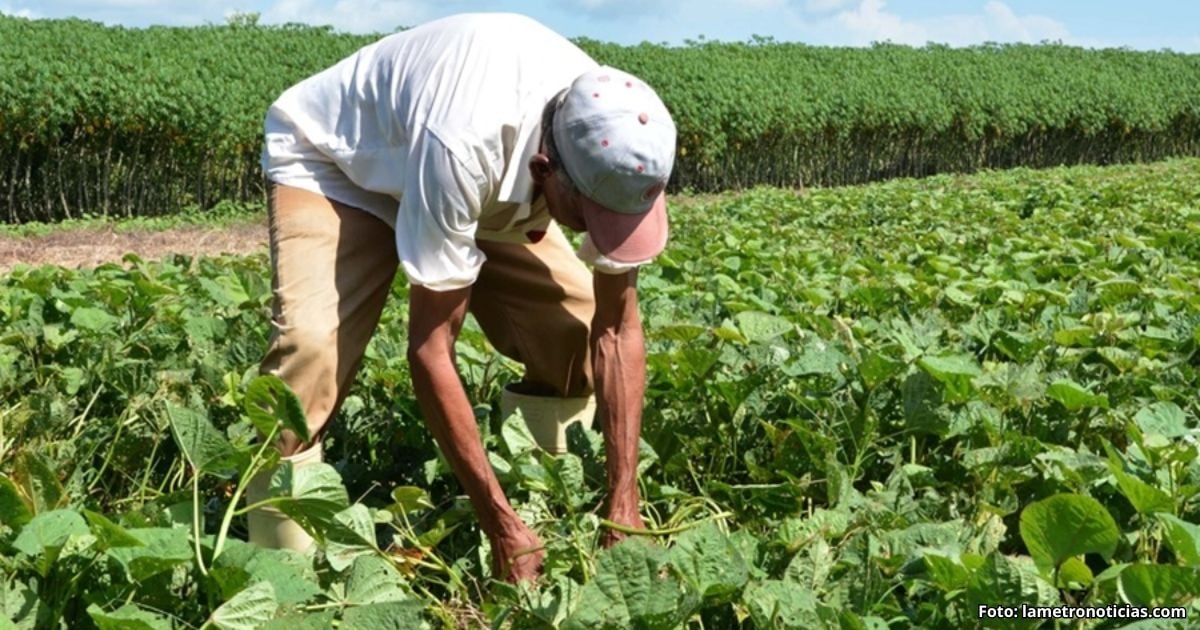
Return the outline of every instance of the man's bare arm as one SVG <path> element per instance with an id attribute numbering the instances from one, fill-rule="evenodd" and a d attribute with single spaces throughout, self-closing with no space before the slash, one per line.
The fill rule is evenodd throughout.
<path id="1" fill-rule="evenodd" d="M 451 467 L 471 499 L 481 525 L 492 542 L 497 572 L 519 579 L 534 578 L 540 565 L 542 553 L 520 554 L 542 545 L 537 538 L 518 517 L 507 500 L 484 451 L 473 411 L 456 369 L 454 345 L 466 314 L 470 295 L 470 288 L 439 292 L 413 285 L 411 289 L 408 356 L 415 390 L 427 424 Z"/>
<path id="2" fill-rule="evenodd" d="M 644 337 L 638 308 L 636 269 L 624 274 L 595 273 L 594 280 L 596 306 L 591 335 L 594 364 L 595 388 L 599 415 L 604 427 L 609 492 L 608 518 L 616 523 L 636 528 L 643 527 L 639 511 L 640 501 L 636 473 L 646 375 Z M 606 544 L 613 544 L 623 536 L 611 530 L 607 533 Z"/>

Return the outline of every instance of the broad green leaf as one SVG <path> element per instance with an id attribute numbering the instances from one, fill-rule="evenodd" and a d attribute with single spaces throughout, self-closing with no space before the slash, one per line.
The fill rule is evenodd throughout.
<path id="1" fill-rule="evenodd" d="M 182 453 L 194 470 L 198 472 L 223 472 L 232 468 L 235 455 L 232 445 L 228 441 L 211 423 L 203 413 L 167 402 L 166 409 L 173 436 Z"/>
<path id="2" fill-rule="evenodd" d="M 818 603 L 812 591 L 792 582 L 773 580 L 750 582 L 746 588 L 742 600 L 747 608 L 756 628 L 772 628 L 788 630 L 796 630 L 827 627 L 818 611 Z"/>
<path id="3" fill-rule="evenodd" d="M 423 612 L 426 605 L 422 602 L 414 600 L 412 601 L 379 603 L 351 608 L 345 612 L 341 627 L 358 630 L 405 630 L 426 628 L 431 627 L 424 620 Z"/>
<path id="4" fill-rule="evenodd" d="M 1125 568 L 1119 576 L 1119 587 L 1122 597 L 1129 603 L 1136 606 L 1158 607 L 1188 605 L 1200 592 L 1200 571 L 1194 568 L 1166 565 L 1135 564 Z"/>
<path id="5" fill-rule="evenodd" d="M 967 588 L 972 574 L 958 559 L 943 555 L 938 552 L 930 552 L 923 555 L 923 561 L 930 581 L 947 593 Z"/>
<path id="6" fill-rule="evenodd" d="M 1110 406 L 1106 396 L 1102 394 L 1093 394 L 1077 383 L 1068 379 L 1061 379 L 1056 381 L 1047 388 L 1047 396 L 1059 402 L 1069 411 L 1075 411 L 1086 408 L 1101 408 L 1106 409 Z"/>
<path id="7" fill-rule="evenodd" d="M 510 457 L 514 457 L 537 450 L 537 443 L 525 422 L 519 409 L 503 420 L 500 433 L 501 441 Z"/>
<path id="8" fill-rule="evenodd" d="M 1187 420 L 1184 411 L 1176 404 L 1172 402 L 1156 402 L 1140 410 L 1135 416 L 1134 421 L 1144 434 L 1153 435 L 1161 435 L 1169 439 L 1176 439 L 1188 434 Z"/>
<path id="9" fill-rule="evenodd" d="M 311 438 L 304 409 L 298 398 L 288 385 L 276 375 L 264 374 L 254 378 L 248 386 L 243 402 L 245 412 L 261 435 L 277 434 L 276 427 L 282 424 L 282 429 L 288 430 L 296 434 L 304 442 L 308 442 Z"/>
<path id="10" fill-rule="evenodd" d="M 194 551 L 187 530 L 169 528 L 142 528 L 126 530 L 130 535 L 142 544 L 135 546 L 122 546 L 109 549 L 106 553 L 125 568 L 131 579 L 141 581 L 158 574 L 171 570 L 178 565 L 187 564 L 194 560 Z"/>
<path id="11" fill-rule="evenodd" d="M 276 504 L 279 509 L 295 520 L 308 530 L 326 527 L 332 522 L 334 515 L 346 508 L 349 504 L 348 494 L 337 471 L 331 466 L 321 462 L 313 463 L 297 468 L 289 461 L 283 461 L 273 475 L 270 482 L 270 496 L 285 498 Z"/>
<path id="12" fill-rule="evenodd" d="M 1096 553 L 1107 559 L 1111 558 L 1119 542 L 1120 531 L 1109 512 L 1096 500 L 1087 496 L 1071 494 L 1059 494 L 1031 504 L 1025 508 L 1020 517 L 1020 536 L 1040 569 L 1050 572 L 1068 558 L 1088 553 Z"/>
<path id="13" fill-rule="evenodd" d="M 252 584 L 216 609 L 212 614 L 209 620 L 215 627 L 224 630 L 255 630 L 270 620 L 278 608 L 273 587 L 270 582 L 263 581 Z"/>
<path id="14" fill-rule="evenodd" d="M 33 513 L 26 503 L 16 485 L 6 476 L 0 473 L 0 522 L 13 529 L 18 530 L 33 518 Z"/>
<path id="15" fill-rule="evenodd" d="M 101 514 L 88 510 L 83 510 L 82 514 L 90 525 L 91 532 L 96 536 L 98 544 L 97 548 L 102 551 L 110 548 L 121 547 L 141 546 L 142 542 L 131 534 L 124 528 L 116 524 Z"/>
<path id="16" fill-rule="evenodd" d="M 70 320 L 71 324 L 78 328 L 97 333 L 107 333 L 113 331 L 119 321 L 117 318 L 105 311 L 94 307 L 82 307 L 75 310 L 72 314 Z"/>
<path id="17" fill-rule="evenodd" d="M 706 607 L 731 601 L 745 585 L 749 578 L 746 563 L 739 551 L 715 523 L 710 522 L 688 530 L 679 536 L 669 554 L 671 563 L 677 568 L 689 586 L 703 598 Z"/>
<path id="18" fill-rule="evenodd" d="M 1177 558 L 1192 567 L 1200 567 L 1200 525 L 1187 522 L 1171 514 L 1158 514 L 1157 518 L 1164 527 L 1166 542 Z"/>
<path id="19" fill-rule="evenodd" d="M 299 553 L 287 550 L 263 548 L 253 544 L 231 539 L 209 573 L 221 584 L 222 597 L 231 597 L 254 581 L 267 581 L 273 585 L 277 602 L 282 606 L 292 606 L 308 602 L 322 592 L 317 575 L 308 559 Z"/>
<path id="20" fill-rule="evenodd" d="M 405 581 L 390 562 L 380 557 L 372 555 L 359 557 L 353 561 L 346 587 L 346 604 L 357 606 L 380 603 L 404 601 L 410 599 L 405 589 Z"/>
<path id="21" fill-rule="evenodd" d="M 973 392 L 972 379 L 982 373 L 973 356 L 969 354 L 953 354 L 955 355 L 925 356 L 918 360 L 917 365 L 936 380 L 945 386 L 947 398 L 960 401 L 965 399 Z"/>
<path id="22" fill-rule="evenodd" d="M 583 629 L 614 628 L 666 629 L 675 628 L 689 617 L 698 604 L 698 597 L 688 591 L 669 568 L 666 550 L 638 539 L 630 538 L 601 553 L 597 562 L 597 574 L 581 591 L 579 605 L 563 627 Z"/>
<path id="23" fill-rule="evenodd" d="M 738 313 L 735 317 L 738 328 L 744 337 L 753 342 L 760 342 L 769 340 L 784 334 L 794 328 L 793 324 L 785 318 L 758 311 L 746 311 Z"/>
<path id="24" fill-rule="evenodd" d="M 1059 568 L 1057 587 L 1062 588 L 1085 589 L 1090 587 L 1094 580 L 1094 576 L 1090 568 L 1082 560 L 1076 557 L 1066 559 Z"/>
<path id="25" fill-rule="evenodd" d="M 898 375 L 903 370 L 903 365 L 883 354 L 871 351 L 865 351 L 861 360 L 858 364 L 858 370 L 865 384 L 871 388 L 877 387 L 886 381 Z"/>
<path id="26" fill-rule="evenodd" d="M 71 536 L 88 534 L 89 530 L 86 521 L 77 511 L 65 509 L 41 513 L 35 516 L 24 526 L 12 545 L 16 550 L 30 556 L 36 556 L 47 551 L 53 551 L 63 546 Z"/>
<path id="27" fill-rule="evenodd" d="M 427 492 L 421 488 L 413 486 L 402 486 L 394 489 L 391 494 L 392 499 L 397 507 L 402 511 L 406 513 L 422 510 L 434 509 Z"/>
<path id="28" fill-rule="evenodd" d="M 126 604 L 111 612 L 106 612 L 97 605 L 93 604 L 87 608 L 88 615 L 100 630 L 171 630 L 172 626 L 169 619 L 140 608 L 133 604 Z"/>
<path id="29" fill-rule="evenodd" d="M 1112 463 L 1110 468 L 1120 491 L 1140 514 L 1147 515 L 1157 512 L 1171 512 L 1174 508 L 1174 501 L 1166 492 L 1145 482 L 1140 479 L 1121 470 L 1118 464 Z"/>
<path id="30" fill-rule="evenodd" d="M 998 553 L 991 553 L 973 573 L 966 595 L 969 610 L 974 612 L 982 605 L 994 606 L 1001 602 L 1006 606 L 1018 606 L 1022 605 L 1039 606 L 1056 605 L 1060 603 L 1057 590 L 1038 574 L 1038 570 L 1030 559 L 1022 557 L 1011 557 Z M 989 619 L 987 627 L 1034 628 L 1040 625 L 1041 621 L 1017 619 L 1005 623 Z"/>
<path id="31" fill-rule="evenodd" d="M 57 474 L 45 457 L 32 451 L 23 451 L 16 459 L 16 466 L 14 471 L 14 480 L 21 488 L 25 497 L 31 501 L 34 513 L 43 513 L 64 507 L 66 500 L 65 492 Z"/>
<path id="32" fill-rule="evenodd" d="M 375 534 L 375 526 L 368 509 L 361 504 L 356 503 L 333 516 L 325 531 L 326 543 L 326 557 L 331 567 L 338 571 L 343 571 L 352 566 L 358 558 L 378 552 Z"/>
<path id="33" fill-rule="evenodd" d="M 572 453 L 567 453 L 559 456 L 552 456 L 548 454 L 543 454 L 542 459 L 543 467 L 546 469 L 552 490 L 563 503 L 573 509 L 581 507 L 586 499 L 585 493 L 584 470 L 582 460 L 576 455 Z"/>
<path id="34" fill-rule="evenodd" d="M 259 630 L 326 630 L 335 627 L 335 611 L 330 610 L 321 612 L 290 615 L 273 619 L 262 626 Z"/>

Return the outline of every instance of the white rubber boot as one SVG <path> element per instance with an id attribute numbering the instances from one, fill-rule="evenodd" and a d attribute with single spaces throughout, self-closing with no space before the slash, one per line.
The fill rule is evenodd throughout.
<path id="1" fill-rule="evenodd" d="M 567 430 L 570 425 L 579 422 L 585 430 L 591 428 L 596 410 L 594 396 L 564 398 L 526 395 L 510 391 L 507 387 L 502 392 L 500 406 L 502 417 L 507 418 L 514 410 L 519 409 L 531 433 L 539 447 L 551 454 L 559 455 L 568 453 Z"/>
<path id="2" fill-rule="evenodd" d="M 303 553 L 308 551 L 314 544 L 313 538 L 298 524 L 274 506 L 268 506 L 251 511 L 247 516 L 248 537 L 250 542 L 266 548 L 277 549 L 288 549 Z M 248 505 L 267 499 L 269 495 L 270 478 L 276 469 L 261 470 L 249 483 L 245 494 Z M 294 469 L 321 462 L 323 454 L 321 443 L 317 443 L 306 450 L 280 460 L 291 462 Z"/>

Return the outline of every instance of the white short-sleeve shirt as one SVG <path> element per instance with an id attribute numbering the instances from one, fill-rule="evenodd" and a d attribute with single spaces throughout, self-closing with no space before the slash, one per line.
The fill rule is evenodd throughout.
<path id="1" fill-rule="evenodd" d="M 540 142 L 540 120 L 545 104 L 581 74 L 599 65 L 570 41 L 528 17 L 514 14 L 463 14 L 442 19 L 383 38 L 285 91 L 268 110 L 263 168 L 272 181 L 311 190 L 372 213 L 395 228 L 397 252 L 411 283 L 442 291 L 472 285 L 486 257 L 476 245 L 476 238 L 528 243 L 550 223 L 548 214 L 532 210 L 533 183 L 527 165 Z M 579 257 L 603 270 L 608 264 L 585 239 Z"/>

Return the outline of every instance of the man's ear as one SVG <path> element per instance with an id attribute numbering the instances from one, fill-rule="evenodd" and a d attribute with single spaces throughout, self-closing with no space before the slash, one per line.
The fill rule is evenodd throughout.
<path id="1" fill-rule="evenodd" d="M 529 163 L 529 167 L 531 175 L 535 184 L 540 186 L 544 185 L 545 180 L 549 177 L 553 170 L 548 156 L 542 153 L 537 153 L 530 158 Z"/>

